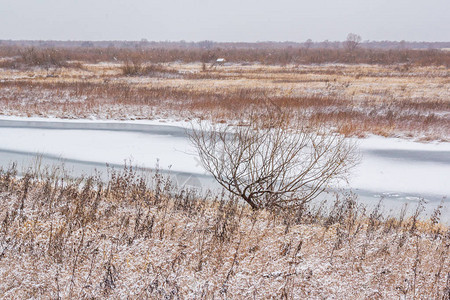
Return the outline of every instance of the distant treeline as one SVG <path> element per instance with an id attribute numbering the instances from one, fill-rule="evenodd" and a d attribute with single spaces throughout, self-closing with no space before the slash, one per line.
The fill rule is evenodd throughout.
<path id="1" fill-rule="evenodd" d="M 140 41 L 55 41 L 49 40 L 45 41 L 39 40 L 0 40 L 0 45 L 28 47 L 42 47 L 46 48 L 51 47 L 71 48 L 75 47 L 98 48 L 106 48 L 110 47 L 125 48 L 168 48 L 189 49 L 193 48 L 200 49 L 210 49 L 214 48 L 231 49 L 282 49 L 291 47 L 296 48 L 310 48 L 333 49 L 345 48 L 345 41 L 328 41 L 328 40 L 317 42 L 310 40 L 303 42 L 274 42 L 270 41 L 262 42 L 216 42 L 207 40 L 197 42 L 175 41 L 161 41 L 159 42 L 143 39 Z M 450 48 L 450 42 L 426 42 L 404 41 L 363 41 L 359 44 L 361 48 L 370 49 L 384 49 L 388 50 L 399 49 L 441 49 Z"/>
<path id="2" fill-rule="evenodd" d="M 304 64 L 344 63 L 367 64 L 406 64 L 426 66 L 431 65 L 450 67 L 450 51 L 432 48 L 450 48 L 450 43 L 430 43 L 392 42 L 345 43 L 341 42 L 302 43 L 277 43 L 273 42 L 261 43 L 218 43 L 207 41 L 195 43 L 171 42 L 93 42 L 29 41 L 0 41 L 0 57 L 9 58 L 0 62 L 0 67 L 7 68 L 17 68 L 25 66 L 64 66 L 67 61 L 77 61 L 94 63 L 104 61 L 141 63 L 145 62 L 154 63 L 180 62 L 189 63 L 196 62 L 209 63 L 214 61 L 218 58 L 225 58 L 226 62 L 241 63 L 258 63 L 270 65 Z"/>

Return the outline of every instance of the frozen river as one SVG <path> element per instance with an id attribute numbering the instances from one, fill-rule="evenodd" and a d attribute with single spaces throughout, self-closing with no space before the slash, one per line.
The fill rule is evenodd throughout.
<path id="1" fill-rule="evenodd" d="M 195 150 L 190 144 L 186 136 L 186 130 L 182 124 L 144 121 L 109 121 L 31 119 L 0 117 L 0 165 L 5 167 L 13 161 L 17 162 L 20 168 L 25 168 L 36 160 L 36 155 L 40 156 L 42 164 L 58 164 L 63 160 L 66 167 L 75 175 L 82 174 L 92 174 L 96 169 L 106 174 L 106 164 L 119 168 L 127 161 L 142 168 L 153 169 L 157 163 L 162 171 L 169 171 L 179 184 L 206 188 L 214 186 L 214 181 L 203 169 L 199 163 Z M 419 143 L 393 138 L 371 137 L 359 141 L 362 158 L 361 164 L 355 169 L 347 185 L 341 187 L 351 189 L 359 195 L 360 201 L 370 205 L 375 205 L 381 196 L 386 210 L 398 211 L 405 201 L 412 209 L 421 197 L 428 201 L 427 214 L 450 194 L 450 143 Z M 450 220 L 449 199 L 445 199 L 446 205 L 442 216 L 447 224 Z"/>

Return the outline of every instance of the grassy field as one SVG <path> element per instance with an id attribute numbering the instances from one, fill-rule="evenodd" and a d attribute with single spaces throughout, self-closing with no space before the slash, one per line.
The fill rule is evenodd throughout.
<path id="1" fill-rule="evenodd" d="M 450 299 L 450 229 L 440 223 L 441 205 L 425 220 L 421 218 L 425 204 L 421 200 L 417 207 L 390 214 L 383 211 L 381 204 L 370 210 L 358 203 L 355 194 L 328 196 L 328 202 L 302 206 L 288 211 L 254 210 L 227 195 L 198 195 L 186 190 L 179 190 L 161 174 L 138 174 L 131 168 L 110 172 L 106 182 L 97 177 L 72 178 L 60 168 L 27 171 L 19 177 L 15 166 L 0 170 L 0 294 L 6 298 L 129 298 L 180 299 L 189 298 L 358 299 Z M 1 46 L 0 51 L 0 115 L 131 120 L 135 119 L 208 120 L 219 123 L 239 123 L 251 114 L 262 117 L 275 111 L 289 112 L 289 116 L 351 136 L 379 135 L 404 137 L 424 141 L 450 141 L 450 52 L 421 50 L 372 50 L 358 49 L 351 53 L 340 49 L 237 49 L 213 50 L 80 48 L 60 49 L 39 49 Z M 220 56 L 228 61 L 225 65 L 215 66 L 210 63 Z"/>
<path id="2" fill-rule="evenodd" d="M 53 60 L 33 62 L 27 55 L 0 58 L 2 67 L 0 74 L 0 114 L 11 115 L 75 118 L 126 119 L 148 119 L 167 118 L 183 120 L 195 118 L 204 118 L 219 122 L 227 122 L 244 118 L 251 112 L 258 111 L 263 115 L 266 110 L 286 109 L 313 123 L 324 123 L 346 135 L 363 136 L 367 134 L 376 134 L 386 136 L 400 136 L 423 140 L 439 140 L 448 141 L 450 134 L 450 82 L 448 65 L 441 61 L 442 65 L 431 63 L 353 64 L 330 63 L 324 64 L 296 64 L 272 65 L 259 62 L 243 63 L 234 62 L 221 66 L 213 66 L 209 63 L 176 61 L 157 63 L 145 60 L 145 55 L 135 59 L 136 53 L 131 51 L 120 61 L 97 62 L 92 57 L 79 55 L 80 61 L 64 60 L 57 56 Z M 441 60 L 450 56 L 445 52 L 441 53 Z M 183 51 L 178 54 L 183 58 Z"/>
<path id="3" fill-rule="evenodd" d="M 306 207 L 288 213 L 262 210 L 254 211 L 232 199 L 210 195 L 202 197 L 186 191 L 174 190 L 169 180 L 157 174 L 139 176 L 131 168 L 110 172 L 109 181 L 103 182 L 94 177 L 70 179 L 58 168 L 38 172 L 31 170 L 18 180 L 14 167 L 0 172 L 0 294 L 7 298 L 67 298 L 72 297 L 95 298 L 141 298 L 146 297 L 163 299 L 194 298 L 250 298 L 321 299 L 325 298 L 378 299 L 450 299 L 450 230 L 439 223 L 440 210 L 436 210 L 429 221 L 419 221 L 423 203 L 416 208 L 411 217 L 405 217 L 401 211 L 395 216 L 385 215 L 378 207 L 370 211 L 357 204 L 352 194 L 334 199 L 329 209 L 324 206 Z"/>

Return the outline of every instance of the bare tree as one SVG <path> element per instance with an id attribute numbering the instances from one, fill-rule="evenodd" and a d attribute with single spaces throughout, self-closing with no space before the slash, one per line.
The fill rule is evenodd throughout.
<path id="1" fill-rule="evenodd" d="M 345 42 L 344 43 L 345 48 L 349 51 L 351 52 L 355 50 L 358 46 L 360 43 L 362 39 L 361 36 L 353 33 L 349 33 Z"/>
<path id="2" fill-rule="evenodd" d="M 299 206 L 315 198 L 334 181 L 345 178 L 349 170 L 358 160 L 354 145 L 340 135 L 328 133 L 325 129 L 312 129 L 288 122 L 285 115 L 276 117 L 263 118 L 251 118 L 245 126 L 210 125 L 205 127 L 200 124 L 190 132 L 191 142 L 196 146 L 201 162 L 206 170 L 216 179 L 218 183 L 231 193 L 240 197 L 255 209 L 266 207 L 271 208 L 277 207 L 284 208 Z"/>
<path id="3" fill-rule="evenodd" d="M 201 41 L 197 43 L 198 45 L 201 49 L 205 49 L 208 50 L 213 48 L 214 44 L 214 42 L 209 40 L 203 40 L 205 41 Z"/>
<path id="4" fill-rule="evenodd" d="M 312 47 L 313 43 L 312 39 L 307 39 L 304 44 L 305 49 L 308 50 Z"/>

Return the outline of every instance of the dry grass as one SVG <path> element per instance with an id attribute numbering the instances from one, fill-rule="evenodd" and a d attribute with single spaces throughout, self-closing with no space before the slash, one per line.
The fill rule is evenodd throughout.
<path id="1" fill-rule="evenodd" d="M 72 297 L 95 298 L 107 297 L 156 298 L 259 298 L 312 299 L 335 298 L 370 299 L 450 299 L 450 231 L 439 223 L 439 210 L 430 221 L 420 221 L 421 204 L 410 218 L 401 215 L 396 217 L 383 216 L 378 208 L 368 211 L 358 205 L 351 194 L 336 200 L 331 209 L 307 207 L 297 211 L 284 212 L 254 211 L 225 196 L 202 198 L 186 191 L 175 191 L 168 180 L 156 173 L 150 178 L 137 175 L 130 167 L 121 172 L 111 172 L 109 182 L 103 182 L 93 177 L 69 179 L 58 169 L 36 172 L 31 170 L 18 180 L 15 169 L 0 171 L 0 278 L 0 294 L 7 298 L 67 298 Z M 146 187 L 149 180 L 152 188 Z"/>
<path id="2" fill-rule="evenodd" d="M 132 57 L 124 63 L 79 64 L 74 66 L 24 69 L 14 70 L 5 68 L 0 74 L 0 113 L 10 115 L 35 116 L 54 116 L 66 118 L 141 119 L 166 118 L 187 119 L 200 117 L 222 122 L 240 118 L 250 111 L 259 110 L 263 113 L 267 108 L 287 109 L 314 122 L 327 124 L 331 127 L 339 128 L 343 134 L 363 136 L 370 133 L 388 136 L 404 136 L 432 140 L 447 140 L 450 135 L 450 84 L 448 67 L 431 67 L 394 65 L 390 66 L 371 65 L 265 66 L 255 64 L 245 65 L 236 64 L 204 69 L 201 63 L 189 64 L 180 63 L 154 64 Z"/>

